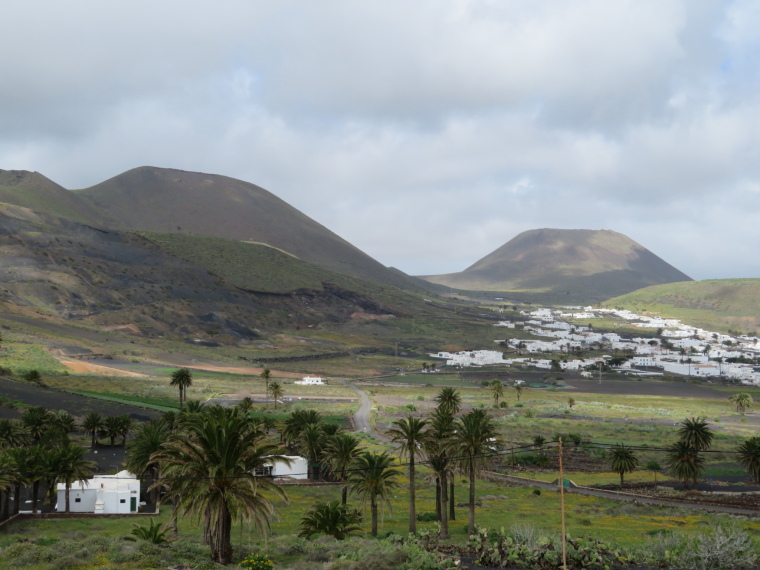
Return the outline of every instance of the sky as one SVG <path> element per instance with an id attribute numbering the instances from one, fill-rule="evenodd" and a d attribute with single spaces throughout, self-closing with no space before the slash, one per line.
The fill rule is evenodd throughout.
<path id="1" fill-rule="evenodd" d="M 3 0 L 0 10 L 0 168 L 38 171 L 69 189 L 88 187 L 137 166 L 150 165 L 226 175 L 261 185 L 383 263 L 414 275 L 459 272 L 523 231 L 538 228 L 612 229 L 627 235 L 695 279 L 760 276 L 760 56 L 760 3 L 755 1 L 667 0 L 299 0 L 133 0 L 126 2 L 35 0 Z"/>

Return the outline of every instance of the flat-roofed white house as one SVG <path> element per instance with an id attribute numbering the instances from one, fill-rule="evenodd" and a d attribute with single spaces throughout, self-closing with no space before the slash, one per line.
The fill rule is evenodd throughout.
<path id="1" fill-rule="evenodd" d="M 295 381 L 294 384 L 305 385 L 326 385 L 321 377 L 314 377 L 306 376 L 300 381 Z"/>
<path id="2" fill-rule="evenodd" d="M 112 514 L 127 514 L 137 512 L 140 502 L 140 482 L 133 473 L 125 470 L 113 475 L 99 475 L 88 480 L 75 481 L 70 488 L 70 512 L 79 513 Z M 57 486 L 58 499 L 56 508 L 58 512 L 65 512 L 65 495 L 66 485 L 60 482 Z"/>
<path id="3" fill-rule="evenodd" d="M 299 456 L 285 456 L 291 461 L 289 466 L 285 462 L 279 461 L 275 462 L 256 469 L 254 473 L 257 476 L 286 477 L 294 479 L 308 479 L 308 462 L 306 458 Z"/>

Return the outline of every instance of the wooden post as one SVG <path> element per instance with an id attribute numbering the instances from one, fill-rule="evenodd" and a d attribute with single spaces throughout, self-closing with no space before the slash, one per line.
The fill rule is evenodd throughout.
<path id="1" fill-rule="evenodd" d="M 559 446 L 559 479 L 560 489 L 561 511 L 561 530 L 562 550 L 563 570 L 567 570 L 566 553 L 566 539 L 565 516 L 564 493 L 563 466 L 563 454 L 562 437 L 558 438 Z"/>

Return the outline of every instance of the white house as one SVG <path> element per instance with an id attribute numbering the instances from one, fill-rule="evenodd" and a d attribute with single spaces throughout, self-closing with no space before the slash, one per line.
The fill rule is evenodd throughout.
<path id="1" fill-rule="evenodd" d="M 112 514 L 127 514 L 137 512 L 140 501 L 140 483 L 134 474 L 125 470 L 113 475 L 100 475 L 88 480 L 75 481 L 70 487 L 70 512 L 79 513 Z M 56 509 L 59 513 L 65 511 L 65 495 L 66 485 L 60 482 L 57 486 L 58 499 Z"/>
<path id="2" fill-rule="evenodd" d="M 316 377 L 304 376 L 303 380 L 294 382 L 295 384 L 304 385 L 325 385 L 321 377 Z"/>
<path id="3" fill-rule="evenodd" d="M 257 468 L 254 474 L 257 476 L 286 477 L 294 479 L 307 479 L 308 465 L 307 459 L 299 456 L 285 456 L 292 462 L 289 466 L 285 463 L 281 461 L 274 462 L 274 464 L 268 464 L 261 468 Z"/>

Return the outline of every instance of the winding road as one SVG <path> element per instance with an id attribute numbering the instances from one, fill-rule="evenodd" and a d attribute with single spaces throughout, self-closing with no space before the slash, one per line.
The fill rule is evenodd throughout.
<path id="1" fill-rule="evenodd" d="M 391 441 L 387 438 L 374 430 L 371 423 L 371 417 L 372 401 L 365 392 L 349 382 L 344 382 L 344 384 L 354 390 L 360 397 L 360 406 L 354 415 L 354 423 L 356 431 L 371 435 L 384 442 Z"/>

